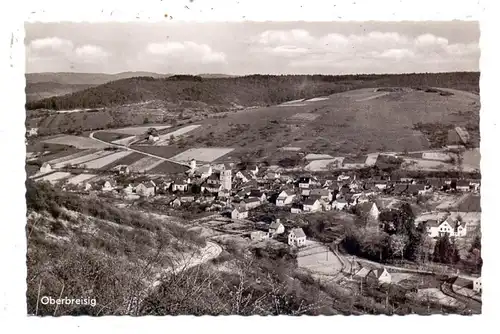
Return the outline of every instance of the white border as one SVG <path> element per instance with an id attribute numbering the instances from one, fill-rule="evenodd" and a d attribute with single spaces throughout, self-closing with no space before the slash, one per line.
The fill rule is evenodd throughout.
<path id="1" fill-rule="evenodd" d="M 136 332 L 146 329 L 171 332 L 207 331 L 216 333 L 227 332 L 289 332 L 332 331 L 405 332 L 443 331 L 455 333 L 488 332 L 487 327 L 496 332 L 493 320 L 496 315 L 498 292 L 496 262 L 498 230 L 498 205 L 496 199 L 499 187 L 495 165 L 498 148 L 497 126 L 499 119 L 498 96 L 499 74 L 495 65 L 500 58 L 497 52 L 498 35 L 496 2 L 426 0 L 422 1 L 372 0 L 330 1 L 308 0 L 301 1 L 241 0 L 217 1 L 213 0 L 177 1 L 161 0 L 133 2 L 117 1 L 83 1 L 78 3 L 67 1 L 33 1 L 5 3 L 2 24 L 1 64 L 2 68 L 1 91 L 5 102 L 0 113 L 0 142 L 1 152 L 0 169 L 1 187 L 0 210 L 3 228 L 0 234 L 0 254 L 2 258 L 0 308 L 2 327 L 18 331 L 31 330 L 42 331 L 71 329 L 76 332 L 94 330 L 105 332 L 114 329 Z M 482 171 L 483 175 L 482 200 L 483 257 L 485 264 L 483 271 L 485 290 L 482 315 L 473 317 L 441 316 L 424 317 L 412 316 L 387 318 L 383 316 L 343 317 L 260 318 L 212 317 L 194 318 L 176 317 L 130 319 L 126 317 L 93 319 L 83 318 L 40 319 L 26 317 L 25 296 L 25 280 L 26 276 L 24 227 L 25 223 L 24 180 L 24 74 L 24 21 L 137 21 L 141 20 L 160 21 L 165 20 L 165 14 L 181 21 L 218 21 L 265 20 L 282 21 L 383 20 L 388 21 L 411 20 L 481 20 L 481 135 Z"/>

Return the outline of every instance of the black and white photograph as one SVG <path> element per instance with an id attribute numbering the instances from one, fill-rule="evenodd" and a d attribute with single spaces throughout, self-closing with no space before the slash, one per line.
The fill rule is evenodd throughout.
<path id="1" fill-rule="evenodd" d="M 480 22 L 476 20 L 390 21 L 373 20 L 197 22 L 180 21 L 166 11 L 163 21 L 25 22 L 25 89 L 26 315 L 38 317 L 83 316 L 108 316 L 233 315 L 237 316 L 398 315 L 480 315 L 482 311 L 481 195 L 480 112 Z M 186 1 L 186 7 L 197 5 L 195 1 Z"/>

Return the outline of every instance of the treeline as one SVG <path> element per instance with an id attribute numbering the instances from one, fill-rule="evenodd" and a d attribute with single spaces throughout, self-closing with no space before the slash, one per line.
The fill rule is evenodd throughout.
<path id="1" fill-rule="evenodd" d="M 46 109 L 59 110 L 81 108 L 94 108 L 140 102 L 154 99 L 173 102 L 186 101 L 199 101 L 214 105 L 228 106 L 234 103 L 245 106 L 276 104 L 291 100 L 332 94 L 358 88 L 401 86 L 410 87 L 435 86 L 459 89 L 479 93 L 479 72 L 459 72 L 454 73 L 379 75 L 343 75 L 339 76 L 327 75 L 253 75 L 230 78 L 216 78 L 204 79 L 198 76 L 179 75 L 167 78 L 137 77 L 118 80 L 63 96 L 53 97 L 26 103 L 27 110 L 39 109 Z"/>

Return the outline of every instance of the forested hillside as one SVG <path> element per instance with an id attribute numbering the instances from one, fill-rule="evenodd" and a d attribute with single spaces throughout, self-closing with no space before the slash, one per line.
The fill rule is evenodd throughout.
<path id="1" fill-rule="evenodd" d="M 335 76 L 313 75 L 286 75 L 282 76 L 256 75 L 232 78 L 203 78 L 199 76 L 175 76 L 166 78 L 138 77 L 124 79 L 115 81 L 62 96 L 48 98 L 27 103 L 27 109 L 44 109 L 61 110 L 79 108 L 93 108 L 133 103 L 154 100 L 160 100 L 172 102 L 189 101 L 199 101 L 212 105 L 229 106 L 235 104 L 246 106 L 274 104 L 296 99 L 327 95 L 358 88 L 399 86 L 414 87 L 428 87 L 432 86 L 456 89 L 479 93 L 479 72 L 458 72 L 453 73 L 382 75 L 351 75 Z"/>

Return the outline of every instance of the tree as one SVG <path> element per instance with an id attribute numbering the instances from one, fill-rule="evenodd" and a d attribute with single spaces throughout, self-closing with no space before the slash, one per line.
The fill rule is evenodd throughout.
<path id="1" fill-rule="evenodd" d="M 404 251 L 408 243 L 408 236 L 399 234 L 395 234 L 390 236 L 389 243 L 392 252 L 394 255 L 398 254 L 403 260 L 404 255 Z"/>
<path id="2" fill-rule="evenodd" d="M 438 239 L 435 246 L 434 255 L 434 259 L 436 262 L 447 263 L 456 263 L 459 259 L 458 255 L 458 251 L 454 243 L 451 243 L 448 235 L 444 235 Z"/>

